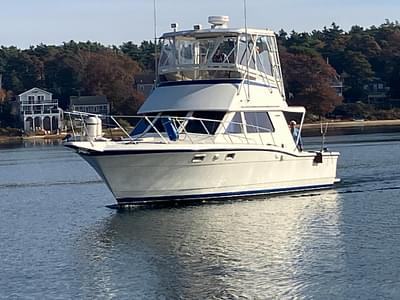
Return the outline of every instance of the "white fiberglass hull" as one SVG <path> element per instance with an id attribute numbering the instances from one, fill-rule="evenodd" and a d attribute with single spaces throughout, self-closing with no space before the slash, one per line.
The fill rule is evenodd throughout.
<path id="1" fill-rule="evenodd" d="M 119 203 L 138 203 L 173 200 L 187 200 L 226 197 L 233 197 L 326 188 L 334 184 L 336 180 L 336 168 L 338 153 L 323 152 L 322 164 L 315 161 L 316 153 L 306 152 L 297 154 L 269 149 L 211 149 L 199 151 L 185 149 L 177 150 L 142 150 L 91 152 L 81 154 L 95 169 L 104 180 Z"/>

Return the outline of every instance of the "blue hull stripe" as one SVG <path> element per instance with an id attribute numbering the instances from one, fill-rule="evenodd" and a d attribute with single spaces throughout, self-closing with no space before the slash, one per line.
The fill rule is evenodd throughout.
<path id="1" fill-rule="evenodd" d="M 189 85 L 196 85 L 207 84 L 211 85 L 220 84 L 241 84 L 243 80 L 241 79 L 215 79 L 213 80 L 199 80 L 168 82 L 164 82 L 159 84 L 158 87 L 176 86 Z M 245 80 L 245 84 L 248 84 L 256 86 L 260 86 L 270 88 L 277 88 L 277 87 L 255 81 Z"/>
<path id="2" fill-rule="evenodd" d="M 137 204 L 152 203 L 161 202 L 176 201 L 193 200 L 197 200 L 223 198 L 232 198 L 273 194 L 293 192 L 299 191 L 314 190 L 325 189 L 333 187 L 333 184 L 326 184 L 322 185 L 302 186 L 286 188 L 269 189 L 248 191 L 234 192 L 215 193 L 207 194 L 194 194 L 174 196 L 143 197 L 127 198 L 118 198 L 117 201 L 119 205 Z"/>

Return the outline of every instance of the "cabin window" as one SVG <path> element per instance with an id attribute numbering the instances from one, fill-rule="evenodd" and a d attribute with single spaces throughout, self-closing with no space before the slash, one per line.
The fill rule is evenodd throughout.
<path id="1" fill-rule="evenodd" d="M 173 117 L 182 118 L 187 116 L 189 112 L 187 111 L 165 111 L 167 112 L 162 112 L 160 116 L 164 116 Z"/>
<path id="2" fill-rule="evenodd" d="M 132 136 L 134 136 L 142 134 L 146 132 L 146 131 L 151 132 L 155 132 L 155 131 L 150 125 L 148 121 L 144 117 L 142 118 L 135 118 L 134 117 L 133 122 L 135 122 L 134 127 L 130 134 Z M 158 113 L 153 113 L 144 115 L 148 117 L 149 121 L 154 123 L 154 121 Z M 157 126 L 158 124 L 155 126 L 158 131 L 160 126 Z M 156 124 L 157 122 L 157 121 L 155 122 Z M 161 121 L 160 124 L 161 126 Z"/>
<path id="3" fill-rule="evenodd" d="M 214 134 L 218 128 L 226 112 L 210 111 L 198 111 L 193 113 L 192 117 L 202 119 L 208 119 L 206 120 L 189 120 L 186 127 L 186 131 L 190 133 L 209 134 Z"/>
<path id="4" fill-rule="evenodd" d="M 241 133 L 244 131 L 243 128 L 243 124 L 240 112 L 236 112 L 234 115 L 234 116 L 228 126 L 226 132 L 229 133 Z"/>
<path id="5" fill-rule="evenodd" d="M 161 52 L 160 58 L 159 60 L 160 66 L 171 66 L 175 65 L 176 61 L 176 57 L 174 51 L 175 50 L 174 41 L 172 38 L 168 38 L 163 41 L 163 48 Z"/>
<path id="6" fill-rule="evenodd" d="M 202 37 L 182 36 L 171 37 L 163 39 L 163 45 L 160 56 L 159 65 L 160 74 L 159 79 L 161 82 L 183 80 L 202 80 L 218 78 L 241 78 L 241 74 L 237 71 L 219 70 L 216 65 L 220 68 L 224 65 L 234 64 L 236 61 L 237 35 L 232 36 L 216 37 L 200 36 Z M 206 67 L 208 64 L 212 70 L 204 69 L 196 69 L 195 71 L 191 65 Z"/>
<path id="7" fill-rule="evenodd" d="M 267 112 L 245 112 L 246 125 L 247 133 L 268 132 L 273 132 L 274 128 Z"/>
<path id="8" fill-rule="evenodd" d="M 183 122 L 183 119 L 181 119 L 180 118 L 179 123 L 176 122 L 177 121 L 174 117 L 179 119 L 179 118 L 186 117 L 186 115 L 189 113 L 186 111 L 173 111 L 167 112 L 169 111 L 165 112 L 162 112 L 159 116 L 155 122 L 154 123 L 155 118 L 150 118 L 150 119 L 156 128 L 159 132 L 165 132 L 165 129 L 162 123 L 163 116 L 164 117 L 170 117 L 174 118 L 172 120 L 175 126 L 178 127 L 181 122 Z M 154 128 L 151 126 L 148 131 L 149 132 L 156 132 Z"/>
<path id="9" fill-rule="evenodd" d="M 272 69 L 268 41 L 266 36 L 262 36 L 257 38 L 256 45 L 256 62 L 257 70 L 258 70 L 269 75 L 273 75 L 272 73 Z"/>
<path id="10" fill-rule="evenodd" d="M 241 35 L 239 40 L 238 55 L 238 63 L 242 65 L 247 66 L 247 60 L 248 62 L 248 67 L 252 69 L 255 69 L 255 57 L 253 53 L 253 51 L 254 43 L 250 35 L 248 35 L 247 39 L 245 35 Z"/>
<path id="11" fill-rule="evenodd" d="M 234 63 L 235 61 L 235 56 L 236 42 L 237 38 L 235 37 L 231 37 L 233 38 L 226 38 L 222 41 L 220 43 L 218 47 L 214 52 L 213 50 L 212 62 L 215 63 Z"/>
<path id="12" fill-rule="evenodd" d="M 178 50 L 178 64 L 183 64 L 181 65 L 188 64 L 194 64 L 193 55 L 193 41 L 189 40 L 179 40 L 178 42 L 177 40 Z"/>
<path id="13" fill-rule="evenodd" d="M 135 126 L 133 130 L 131 131 L 130 136 L 135 136 L 141 134 L 146 130 L 148 126 L 148 122 L 144 119 L 140 119 L 136 125 Z"/>
<path id="14" fill-rule="evenodd" d="M 173 111 L 169 112 L 157 113 L 146 114 L 146 117 L 147 115 L 149 121 L 153 123 L 154 127 L 150 125 L 148 121 L 146 119 L 142 118 L 139 120 L 135 127 L 130 134 L 132 136 L 138 135 L 147 132 L 151 133 L 155 133 L 157 131 L 153 128 L 155 127 L 159 132 L 165 132 L 164 126 L 163 126 L 162 122 L 162 118 L 163 116 L 174 117 L 185 117 L 188 113 L 188 111 Z M 178 127 L 180 125 L 178 124 L 174 124 Z M 178 121 L 183 122 L 183 119 Z M 173 122 L 175 121 L 173 118 Z"/>

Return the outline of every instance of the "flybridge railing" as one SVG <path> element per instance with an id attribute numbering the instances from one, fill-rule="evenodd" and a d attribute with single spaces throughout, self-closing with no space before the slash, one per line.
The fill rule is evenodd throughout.
<path id="1" fill-rule="evenodd" d="M 72 135 L 67 139 L 70 141 L 103 141 L 115 139 L 121 140 L 128 143 L 153 143 L 155 142 L 167 144 L 180 142 L 193 144 L 200 143 L 206 143 L 219 144 L 223 143 L 234 144 L 276 145 L 273 133 L 271 129 L 258 126 L 231 121 L 224 121 L 212 119 L 189 117 L 181 117 L 164 115 L 152 116 L 143 116 L 121 115 L 116 116 L 95 114 L 73 111 L 75 112 L 65 112 L 68 127 Z M 94 118 L 102 121 L 96 124 L 102 127 L 100 130 L 91 131 L 89 118 Z M 233 131 L 232 127 L 240 128 L 240 132 Z M 97 132 L 96 136 L 90 133 L 90 132 Z M 119 123 L 116 119 L 120 119 Z M 251 129 L 251 133 L 247 132 Z"/>

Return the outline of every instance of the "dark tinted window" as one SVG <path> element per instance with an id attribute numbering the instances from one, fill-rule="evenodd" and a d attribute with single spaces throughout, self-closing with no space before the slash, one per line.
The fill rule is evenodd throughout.
<path id="1" fill-rule="evenodd" d="M 274 131 L 274 129 L 271 121 L 267 112 L 245 112 L 246 125 L 247 131 L 248 133 L 265 132 L 270 132 Z"/>
<path id="2" fill-rule="evenodd" d="M 163 116 L 174 117 L 186 117 L 186 116 L 188 113 L 188 111 L 172 111 L 170 112 L 162 112 L 160 117 L 154 122 L 155 118 L 153 117 L 149 118 L 150 120 L 154 125 L 159 132 L 165 132 L 164 126 L 163 126 L 162 122 L 162 118 Z M 150 132 L 156 132 L 154 128 L 152 127 L 147 131 Z M 178 124 L 175 125 L 178 127 Z"/>
<path id="3" fill-rule="evenodd" d="M 219 126 L 220 122 L 223 118 L 225 114 L 225 112 L 202 111 L 198 111 L 193 113 L 193 117 L 197 118 L 214 120 L 216 121 L 209 121 L 203 120 L 205 121 L 195 120 L 189 120 L 185 130 L 188 132 L 195 133 L 208 134 L 206 133 L 214 134 Z"/>
<path id="4" fill-rule="evenodd" d="M 153 121 L 158 114 L 159 113 L 150 113 L 148 114 L 139 116 L 142 118 L 137 118 L 129 119 L 129 121 L 134 127 L 130 134 L 132 136 L 139 135 L 143 133 L 147 130 L 149 126 L 149 122 L 143 117 L 146 116 L 148 117 L 150 121 Z"/>
<path id="5" fill-rule="evenodd" d="M 139 121 L 135 126 L 131 132 L 130 135 L 133 136 L 141 134 L 146 130 L 149 124 L 148 123 L 145 119 L 140 119 Z"/>
<path id="6" fill-rule="evenodd" d="M 165 112 L 162 112 L 161 114 L 162 116 L 179 117 L 186 117 L 188 113 L 188 111 L 170 111 Z"/>
<path id="7" fill-rule="evenodd" d="M 234 116 L 228 126 L 226 132 L 229 133 L 242 133 L 243 131 L 243 127 L 242 123 L 241 114 L 240 112 L 236 112 Z"/>

